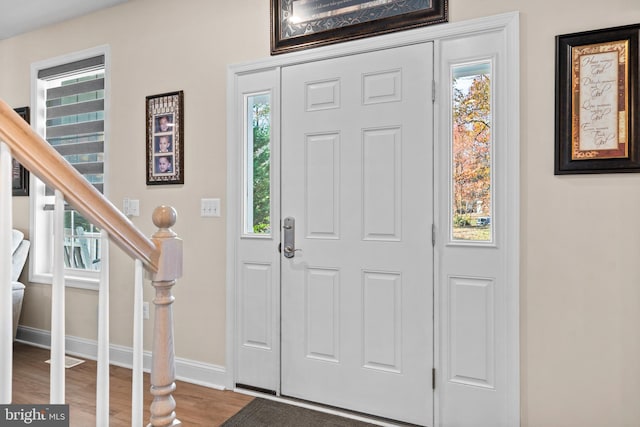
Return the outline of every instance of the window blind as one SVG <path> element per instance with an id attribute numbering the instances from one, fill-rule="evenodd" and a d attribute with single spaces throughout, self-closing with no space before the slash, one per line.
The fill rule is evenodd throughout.
<path id="1" fill-rule="evenodd" d="M 46 82 L 46 112 L 45 139 L 100 192 L 104 191 L 104 92 L 105 87 L 104 76 L 104 55 L 39 70 L 38 78 Z M 53 193 L 47 188 L 47 195 Z"/>

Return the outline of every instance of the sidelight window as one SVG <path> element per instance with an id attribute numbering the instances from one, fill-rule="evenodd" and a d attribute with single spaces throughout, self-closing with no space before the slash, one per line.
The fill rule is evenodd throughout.
<path id="1" fill-rule="evenodd" d="M 452 120 L 451 168 L 451 237 L 455 241 L 489 242 L 493 240 L 492 177 L 492 88 L 491 62 L 486 61 L 451 66 Z"/>
<path id="2" fill-rule="evenodd" d="M 245 144 L 244 209 L 244 234 L 256 236 L 270 236 L 272 231 L 271 208 L 271 185 L 270 181 L 271 169 L 271 93 L 258 93 L 245 96 L 245 109 L 244 138 Z"/>

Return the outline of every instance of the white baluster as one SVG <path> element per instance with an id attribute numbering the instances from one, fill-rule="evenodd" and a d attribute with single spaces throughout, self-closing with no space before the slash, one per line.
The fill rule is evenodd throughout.
<path id="1" fill-rule="evenodd" d="M 159 229 L 151 238 L 160 252 L 160 258 L 158 264 L 158 271 L 152 276 L 152 284 L 156 291 L 154 300 L 155 310 L 153 345 L 153 359 L 151 375 L 151 393 L 154 397 L 150 410 L 150 426 L 174 427 L 183 425 L 176 417 L 175 409 L 176 404 L 172 394 L 176 387 L 175 382 L 175 372 L 172 305 L 174 300 L 171 290 L 176 283 L 176 279 L 182 276 L 182 242 L 170 228 L 174 225 L 177 217 L 175 210 L 170 207 L 161 206 L 155 209 L 153 215 L 153 222 Z"/>
<path id="2" fill-rule="evenodd" d="M 51 347 L 50 370 L 50 404 L 65 404 L 65 398 L 65 290 L 64 267 L 64 201 L 62 193 L 56 189 L 55 195 L 54 226 L 53 274 L 51 302 L 52 306 L 51 315 Z"/>
<path id="3" fill-rule="evenodd" d="M 109 325 L 110 320 L 109 311 L 109 292 L 110 286 L 108 257 L 101 255 L 100 264 L 100 276 L 98 316 L 98 343 L 97 366 L 96 410 L 96 427 L 109 427 L 109 392 L 110 388 L 109 379 L 109 366 L 110 362 L 109 351 L 110 334 Z M 101 248 L 103 248 L 103 255 L 109 243 L 107 231 L 101 230 Z"/>
<path id="4" fill-rule="evenodd" d="M 143 290 L 143 263 L 139 260 L 135 260 L 134 299 L 134 313 L 133 318 L 134 322 L 133 337 L 133 360 L 132 383 L 132 426 L 137 427 L 142 426 L 143 420 L 143 398 L 144 394 L 143 385 Z"/>
<path id="5" fill-rule="evenodd" d="M 11 259 L 12 201 L 12 192 L 11 188 L 12 176 L 12 163 L 10 150 L 6 144 L 0 141 L 0 237 L 0 285 L 0 379 L 0 404 L 10 404 L 12 399 L 12 365 L 13 351 L 12 347 L 13 335 L 13 318 L 11 276 Z"/>

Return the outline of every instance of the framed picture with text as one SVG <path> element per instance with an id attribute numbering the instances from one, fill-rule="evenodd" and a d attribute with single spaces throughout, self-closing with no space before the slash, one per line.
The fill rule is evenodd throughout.
<path id="1" fill-rule="evenodd" d="M 29 196 L 29 171 L 20 164 L 16 159 L 12 159 L 12 196 Z M 13 110 L 28 123 L 30 122 L 30 107 L 20 107 Z"/>
<path id="2" fill-rule="evenodd" d="M 146 97 L 146 136 L 147 140 L 146 147 L 146 181 L 147 185 L 184 184 L 184 96 L 183 91 L 155 95 Z"/>
<path id="3" fill-rule="evenodd" d="M 271 0 L 271 55 L 278 54 L 361 38 L 429 25 L 448 21 L 448 0 Z"/>
<path id="4" fill-rule="evenodd" d="M 640 24 L 556 36 L 555 174 L 617 173 L 628 172 L 640 172 L 640 142 L 638 128 L 640 121 L 639 95 L 640 83 L 638 79 L 639 59 L 638 53 Z"/>

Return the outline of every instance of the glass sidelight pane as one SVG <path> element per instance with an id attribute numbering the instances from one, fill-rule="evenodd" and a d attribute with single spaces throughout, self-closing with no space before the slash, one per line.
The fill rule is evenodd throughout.
<path id="1" fill-rule="evenodd" d="M 451 218 L 452 230 L 451 235 L 453 240 L 485 242 L 493 241 L 492 204 L 492 106 L 491 63 L 487 61 L 475 63 L 451 66 L 452 112 L 452 129 L 451 170 L 452 176 L 451 195 L 452 211 Z"/>
<path id="2" fill-rule="evenodd" d="M 245 174 L 244 233 L 251 235 L 271 235 L 271 193 L 270 176 L 271 160 L 270 156 L 271 148 L 271 97 L 269 93 L 259 93 L 245 96 Z"/>

